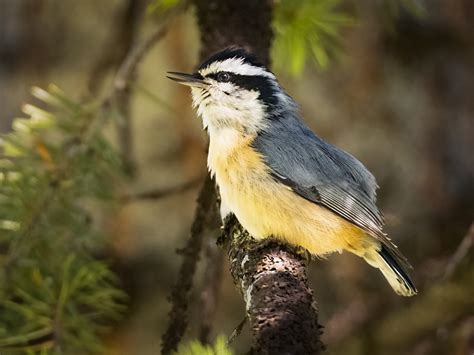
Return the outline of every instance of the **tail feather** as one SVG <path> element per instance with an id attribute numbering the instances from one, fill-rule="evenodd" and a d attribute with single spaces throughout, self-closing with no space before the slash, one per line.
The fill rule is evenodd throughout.
<path id="1" fill-rule="evenodd" d="M 413 282 L 405 269 L 406 259 L 400 260 L 394 252 L 390 248 L 383 244 L 382 243 L 380 249 L 374 249 L 363 256 L 366 261 L 371 265 L 379 269 L 396 293 L 402 296 L 412 296 L 417 294 L 417 290 Z"/>

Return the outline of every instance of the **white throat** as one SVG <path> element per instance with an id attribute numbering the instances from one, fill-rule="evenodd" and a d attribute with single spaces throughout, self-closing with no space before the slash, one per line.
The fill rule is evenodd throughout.
<path id="1" fill-rule="evenodd" d="M 192 88 L 193 104 L 197 110 L 198 115 L 202 118 L 204 128 L 208 130 L 209 134 L 216 136 L 220 130 L 227 129 L 232 129 L 243 134 L 255 134 L 266 127 L 266 113 L 264 104 L 259 99 L 259 92 L 250 90 L 241 90 L 231 95 L 224 93 L 221 88 L 215 88 L 211 86 L 206 94 L 203 90 Z"/>

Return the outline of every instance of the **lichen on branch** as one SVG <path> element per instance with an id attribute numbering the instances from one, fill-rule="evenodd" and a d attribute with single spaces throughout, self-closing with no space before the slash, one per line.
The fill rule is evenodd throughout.
<path id="1" fill-rule="evenodd" d="M 304 254 L 287 245 L 283 245 L 272 239 L 257 241 L 239 224 L 235 216 L 231 216 L 226 219 L 223 239 L 229 259 L 231 273 L 235 282 L 243 296 L 246 304 L 246 309 L 253 335 L 253 343 L 252 352 L 260 354 L 318 354 L 324 348 L 319 338 L 322 329 L 318 324 L 318 313 L 313 297 L 313 293 L 308 284 Z"/>

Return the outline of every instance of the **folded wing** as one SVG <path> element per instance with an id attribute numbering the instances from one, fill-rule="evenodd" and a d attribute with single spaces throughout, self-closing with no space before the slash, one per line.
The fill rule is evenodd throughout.
<path id="1" fill-rule="evenodd" d="M 378 187 L 372 174 L 355 158 L 349 154 L 323 141 L 301 122 L 298 117 L 285 115 L 284 119 L 275 118 L 270 127 L 259 134 L 253 142 L 253 146 L 262 156 L 270 168 L 275 179 L 292 189 L 295 193 L 308 200 L 325 207 L 362 229 L 391 249 L 401 260 L 406 261 L 382 231 L 384 222 L 382 214 L 376 205 L 376 191 Z"/>

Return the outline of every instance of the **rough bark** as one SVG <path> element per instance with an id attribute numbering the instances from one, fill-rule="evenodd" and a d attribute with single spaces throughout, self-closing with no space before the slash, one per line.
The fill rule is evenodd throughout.
<path id="1" fill-rule="evenodd" d="M 253 335 L 252 354 L 319 354 L 323 347 L 319 339 L 320 331 L 317 321 L 318 313 L 313 300 L 312 292 L 308 285 L 305 270 L 305 264 L 303 258 L 291 248 L 274 242 L 257 242 L 244 230 L 235 217 L 227 219 L 224 237 L 231 266 L 231 273 L 246 302 L 246 309 Z M 273 34 L 271 26 L 272 2 L 248 0 L 242 1 L 193 0 L 196 7 L 202 42 L 201 59 L 204 59 L 212 53 L 232 45 L 242 46 L 254 52 L 265 64 L 270 65 L 270 47 Z M 212 194 L 218 193 L 213 189 Z"/>
<path id="2" fill-rule="evenodd" d="M 173 289 L 170 297 L 172 301 L 172 308 L 169 314 L 169 326 L 162 338 L 162 354 L 170 354 L 177 349 L 179 343 L 188 325 L 188 314 L 187 316 L 189 291 L 192 289 L 193 280 L 203 241 L 209 231 L 218 228 L 218 219 L 217 204 L 213 180 L 207 177 L 202 188 L 197 201 L 197 206 L 195 218 L 191 230 L 191 234 L 185 247 L 180 252 L 183 256 L 183 260 L 177 278 L 177 282 Z"/>
<path id="3" fill-rule="evenodd" d="M 234 216 L 226 220 L 224 239 L 230 263 L 230 270 L 234 280 L 242 293 L 246 304 L 246 311 L 250 323 L 254 341 L 251 353 L 256 354 L 319 354 L 324 347 L 319 338 L 321 331 L 318 322 L 318 313 L 314 303 L 312 290 L 309 288 L 305 270 L 304 252 L 300 253 L 287 245 L 283 245 L 272 239 L 261 242 L 255 240 L 243 229 Z"/>
<path id="4" fill-rule="evenodd" d="M 272 8 L 272 1 L 268 0 L 259 1 L 245 0 L 240 1 L 224 0 L 193 0 L 197 10 L 198 23 L 201 35 L 201 58 L 204 59 L 209 55 L 228 46 L 235 45 L 245 47 L 253 52 L 266 64 L 270 64 L 269 51 L 273 35 L 271 26 Z"/>
<path id="5" fill-rule="evenodd" d="M 215 239 L 209 239 L 206 251 L 206 268 L 204 272 L 203 283 L 203 288 L 200 295 L 199 314 L 200 321 L 198 333 L 198 338 L 201 343 L 206 344 L 212 343 L 212 329 L 220 299 L 219 295 L 221 286 L 224 266 L 224 255 L 221 250 L 216 244 Z"/>

